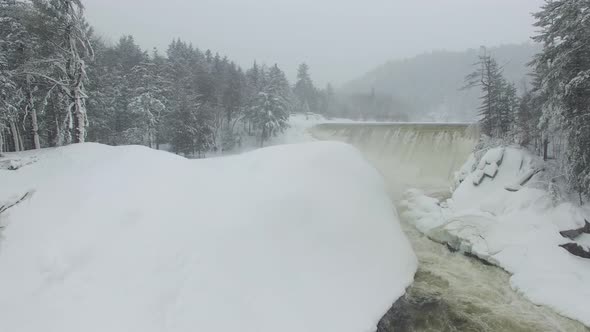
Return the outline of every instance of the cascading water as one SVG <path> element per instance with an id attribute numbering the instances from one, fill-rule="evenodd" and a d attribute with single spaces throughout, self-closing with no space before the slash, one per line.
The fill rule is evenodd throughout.
<path id="1" fill-rule="evenodd" d="M 322 124 L 311 129 L 312 134 L 316 139 L 344 141 L 357 147 L 364 155 L 383 175 L 392 194 L 396 198 L 408 188 L 418 188 L 430 192 L 441 192 L 448 191 L 454 177 L 454 172 L 460 168 L 477 143 L 479 135 L 477 127 L 463 124 Z"/>
<path id="2" fill-rule="evenodd" d="M 534 305 L 512 290 L 509 285 L 509 275 L 501 269 L 487 265 L 458 253 L 452 253 L 445 246 L 431 241 L 402 219 L 402 225 L 421 263 L 414 282 L 405 296 L 396 303 L 380 322 L 378 332 L 399 331 L 590 331 L 581 324 L 558 315 L 547 308 Z M 479 135 L 477 128 L 466 124 L 409 124 L 321 124 L 309 130 L 316 139 L 342 141 L 357 147 L 372 164 L 380 171 L 387 183 L 392 199 L 396 206 L 404 191 L 410 188 L 418 188 L 432 195 L 449 196 L 455 173 L 466 160 L 478 141 Z"/>

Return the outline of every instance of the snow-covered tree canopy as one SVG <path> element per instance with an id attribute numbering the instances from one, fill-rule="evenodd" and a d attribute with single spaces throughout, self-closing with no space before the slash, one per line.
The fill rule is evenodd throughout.
<path id="1" fill-rule="evenodd" d="M 276 65 L 270 68 L 256 63 L 249 70 L 244 70 L 228 58 L 210 50 L 202 50 L 181 40 L 173 40 L 164 55 L 155 50 L 149 53 L 139 47 L 132 36 L 123 36 L 115 45 L 108 45 L 94 34 L 84 17 L 84 6 L 80 0 L 1 0 L 0 5 L 0 150 L 15 151 L 80 142 L 87 140 L 109 144 L 142 144 L 156 148 L 163 144 L 169 144 L 174 151 L 191 155 L 203 155 L 209 151 L 234 148 L 240 144 L 243 136 L 255 136 L 262 142 L 285 128 L 289 113 L 296 110 L 294 94 L 283 72 Z M 312 85 L 310 76 L 306 73 L 305 81 Z"/>
<path id="2" fill-rule="evenodd" d="M 544 45 L 543 52 L 536 56 L 534 64 L 536 72 L 539 78 L 539 91 L 544 98 L 542 123 L 545 128 L 552 128 L 554 133 L 563 134 L 567 139 L 564 163 L 566 174 L 572 186 L 581 193 L 590 194 L 590 2 L 586 0 L 554 0 L 546 2 L 541 11 L 535 14 L 536 26 L 541 30 L 534 40 Z"/>

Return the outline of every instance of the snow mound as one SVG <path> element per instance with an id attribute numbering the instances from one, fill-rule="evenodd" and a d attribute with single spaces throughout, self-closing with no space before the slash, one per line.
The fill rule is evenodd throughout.
<path id="1" fill-rule="evenodd" d="M 481 159 L 479 163 L 478 168 L 483 170 L 486 166 L 486 165 L 495 164 L 499 167 L 502 163 L 503 159 L 505 150 L 502 146 L 498 148 L 494 148 L 487 151 Z"/>
<path id="2" fill-rule="evenodd" d="M 446 243 L 459 250 L 472 254 L 499 266 L 511 273 L 511 286 L 534 303 L 550 307 L 561 314 L 590 326 L 590 307 L 586 304 L 590 296 L 590 260 L 575 257 L 559 246 L 571 241 L 562 237 L 558 232 L 584 225 L 585 211 L 570 203 L 555 204 L 550 194 L 542 189 L 536 189 L 525 183 L 535 176 L 540 168 L 535 157 L 520 149 L 507 147 L 503 152 L 502 162 L 494 179 L 487 179 L 477 186 L 473 184 L 480 178 L 482 170 L 478 169 L 469 174 L 454 192 L 452 198 L 443 204 L 413 192 L 407 193 L 403 204 L 408 208 L 407 217 L 423 232 L 436 241 Z M 585 246 L 588 237 L 580 237 L 579 244 Z M 491 160 L 498 160 L 498 154 L 494 154 Z"/>
<path id="3" fill-rule="evenodd" d="M 140 147 L 109 147 L 92 143 L 41 151 L 35 163 L 14 171 L 0 170 L 0 203 L 34 190 L 33 196 L 0 215 L 0 221 L 5 228 L 0 241 L 0 319 L 3 331 L 19 332 L 166 331 L 290 331 L 294 332 L 333 331 L 372 331 L 383 315 L 411 283 L 417 266 L 416 258 L 401 229 L 381 178 L 352 147 L 338 143 L 310 143 L 269 148 L 238 156 L 203 160 L 189 160 L 167 153 Z"/>

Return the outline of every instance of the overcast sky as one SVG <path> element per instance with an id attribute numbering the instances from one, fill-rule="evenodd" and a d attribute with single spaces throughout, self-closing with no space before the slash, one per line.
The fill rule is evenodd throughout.
<path id="1" fill-rule="evenodd" d="M 298 63 L 305 61 L 310 65 L 312 76 L 318 85 L 323 85 L 328 81 L 338 85 L 356 77 L 389 60 L 407 57 L 433 50 L 461 50 L 485 45 L 490 46 L 506 43 L 526 42 L 534 31 L 530 14 L 539 8 L 544 0 L 254 0 L 83 0 L 86 7 L 86 15 L 99 34 L 114 42 L 123 34 L 131 34 L 142 47 L 148 49 L 156 47 L 164 51 L 171 40 L 178 37 L 191 42 L 197 47 L 221 52 L 244 67 L 248 67 L 255 59 L 270 65 L 277 63 L 293 79 Z"/>

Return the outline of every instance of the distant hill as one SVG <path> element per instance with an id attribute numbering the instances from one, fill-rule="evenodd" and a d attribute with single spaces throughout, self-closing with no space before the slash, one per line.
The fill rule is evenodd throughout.
<path id="1" fill-rule="evenodd" d="M 408 105 L 402 110 L 396 110 L 396 112 L 405 113 L 410 120 L 459 121 L 474 120 L 477 115 L 480 94 L 476 89 L 465 91 L 460 89 L 464 86 L 464 77 L 474 70 L 473 64 L 477 62 L 480 49 L 470 49 L 463 52 L 436 51 L 420 55 L 410 59 L 391 61 L 344 85 L 339 90 L 340 94 L 367 94 L 372 93 L 382 96 L 391 97 L 399 105 Z M 505 45 L 488 49 L 504 68 L 505 77 L 520 89 L 524 88 L 524 83 L 531 79 L 527 76 L 531 69 L 526 66 L 532 59 L 533 55 L 540 51 L 540 46 L 533 44 L 522 44 L 518 45 Z"/>

